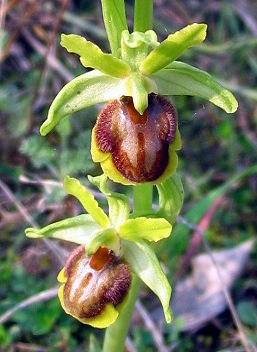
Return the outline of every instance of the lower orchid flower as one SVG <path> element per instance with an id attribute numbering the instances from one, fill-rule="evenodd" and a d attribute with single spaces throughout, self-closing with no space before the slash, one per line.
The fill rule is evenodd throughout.
<path id="1" fill-rule="evenodd" d="M 171 313 L 169 305 L 171 293 L 171 288 L 150 243 L 166 238 L 171 234 L 172 225 L 182 205 L 183 197 L 183 189 L 179 178 L 175 176 L 169 179 L 157 187 L 159 194 L 159 209 L 150 213 L 146 216 L 135 217 L 135 214 L 130 212 L 130 205 L 126 196 L 118 193 L 110 192 L 106 187 L 107 177 L 103 175 L 89 180 L 97 186 L 107 199 L 109 206 L 109 216 L 100 208 L 98 203 L 90 192 L 75 178 L 65 177 L 64 187 L 68 194 L 75 196 L 84 207 L 88 214 L 83 214 L 57 222 L 40 229 L 30 228 L 26 229 L 26 235 L 33 238 L 48 237 L 74 242 L 80 245 L 68 257 L 65 267 L 59 272 L 58 279 L 61 284 L 59 291 L 59 297 L 61 304 L 65 311 L 83 323 L 104 329 L 115 321 L 126 302 L 126 298 L 129 294 L 131 283 L 135 274 L 159 297 L 162 304 L 166 321 L 171 322 Z M 174 197 L 171 202 L 168 196 L 172 188 Z"/>
<path id="2" fill-rule="evenodd" d="M 86 255 L 85 246 L 81 245 L 74 250 L 70 255 L 65 266 L 58 275 L 58 281 L 62 283 L 59 289 L 58 295 L 62 306 L 66 313 L 71 315 L 83 323 L 91 325 L 95 327 L 106 327 L 116 320 L 120 308 L 119 306 L 123 301 L 128 292 L 131 281 L 131 272 L 128 264 L 122 259 L 118 257 L 110 250 L 104 247 L 99 247 L 97 251 L 90 257 Z"/>

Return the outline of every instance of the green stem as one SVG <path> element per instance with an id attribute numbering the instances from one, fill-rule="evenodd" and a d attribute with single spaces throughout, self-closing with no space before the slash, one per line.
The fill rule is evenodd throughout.
<path id="1" fill-rule="evenodd" d="M 129 291 L 128 301 L 127 302 L 123 309 L 122 309 L 118 318 L 111 326 L 107 328 L 104 341 L 103 352 L 108 352 L 112 351 L 119 352 L 123 352 L 126 338 L 130 324 L 131 316 L 132 316 L 140 287 L 140 279 L 134 274 L 131 287 Z M 150 184 L 141 184 L 134 187 L 134 212 L 136 212 L 140 215 L 144 214 L 152 210 L 152 192 L 153 186 Z"/>
<path id="2" fill-rule="evenodd" d="M 132 283 L 129 294 L 128 299 L 118 318 L 114 324 L 107 328 L 104 341 L 103 352 L 112 352 L 110 351 L 120 352 L 124 351 L 125 342 L 128 331 L 130 325 L 130 321 L 134 310 L 134 306 L 137 299 L 138 294 L 140 287 L 140 281 L 138 277 L 134 275 Z"/>
<path id="3" fill-rule="evenodd" d="M 135 275 L 133 275 L 132 284 L 129 293 L 128 300 L 125 305 L 116 321 L 109 327 L 106 330 L 103 349 L 103 352 L 121 352 L 124 350 L 125 342 L 134 308 L 140 287 L 140 279 Z M 127 24 L 124 24 L 125 12 L 124 0 L 102 0 L 103 15 L 107 33 L 113 55 L 117 56 L 120 46 L 121 31 L 127 28 Z M 134 31 L 139 31 L 144 32 L 152 28 L 153 4 L 153 0 L 135 0 L 134 19 Z M 148 213 L 152 211 L 152 192 L 153 186 L 149 184 L 142 184 L 134 187 L 134 213 L 140 215 Z M 120 15 L 120 20 L 115 19 L 115 15 Z"/>
<path id="4" fill-rule="evenodd" d="M 140 184 L 136 186 L 133 188 L 134 194 L 134 215 L 140 216 L 148 214 L 152 212 L 152 197 L 153 187 L 151 184 L 145 183 L 144 184 Z"/>
<path id="5" fill-rule="evenodd" d="M 153 0 L 135 0 L 134 11 L 134 31 L 137 31 L 144 32 L 150 29 L 152 29 L 153 11 Z"/>
<path id="6" fill-rule="evenodd" d="M 101 0 L 103 18 L 106 31 L 110 46 L 112 54 L 117 57 L 119 56 L 119 51 L 121 43 L 121 35 L 123 30 L 128 30 L 126 19 L 125 8 L 124 0 Z"/>

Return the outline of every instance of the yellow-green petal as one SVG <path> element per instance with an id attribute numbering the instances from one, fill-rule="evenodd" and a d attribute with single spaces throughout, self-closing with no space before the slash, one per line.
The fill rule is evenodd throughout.
<path id="1" fill-rule="evenodd" d="M 96 201 L 94 197 L 77 179 L 66 176 L 65 180 L 64 181 L 64 187 L 67 193 L 72 195 L 76 197 L 80 202 L 89 214 L 90 214 L 97 224 L 104 228 L 108 227 L 110 223 L 108 217 L 104 212 L 99 206 L 98 202 Z"/>
<path id="2" fill-rule="evenodd" d="M 61 45 L 69 51 L 80 55 L 80 60 L 84 67 L 90 67 L 98 70 L 110 76 L 121 78 L 126 77 L 130 71 L 130 66 L 125 62 L 117 58 L 110 54 L 103 53 L 101 49 L 96 45 L 89 41 L 85 38 L 81 36 L 73 34 L 68 35 L 62 34 L 61 39 Z"/>
<path id="3" fill-rule="evenodd" d="M 118 231 L 120 237 L 126 240 L 133 241 L 135 242 L 141 239 L 144 239 L 148 241 L 152 241 L 156 242 L 164 238 L 167 238 L 171 233 L 172 226 L 166 219 L 162 218 L 152 218 L 138 217 L 134 219 L 129 219 L 125 222 L 119 226 Z"/>
<path id="4" fill-rule="evenodd" d="M 146 75 L 150 75 L 160 70 L 178 58 L 184 51 L 190 47 L 201 43 L 206 37 L 207 25 L 203 24 L 194 23 L 170 35 L 153 50 L 149 54 L 142 62 L 140 66 L 140 71 Z"/>

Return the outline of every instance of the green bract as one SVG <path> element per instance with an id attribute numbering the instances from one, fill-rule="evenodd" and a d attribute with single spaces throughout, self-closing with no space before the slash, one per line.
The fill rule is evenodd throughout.
<path id="1" fill-rule="evenodd" d="M 158 43 L 156 33 L 150 30 L 144 33 L 138 32 L 129 33 L 126 26 L 113 17 L 113 23 L 122 29 L 122 33 L 111 41 L 112 54 L 103 53 L 99 47 L 78 35 L 62 35 L 61 45 L 65 47 L 68 51 L 79 55 L 81 63 L 86 67 L 92 67 L 93 71 L 88 72 L 76 78 L 63 87 L 54 100 L 50 108 L 48 117 L 40 129 L 41 135 L 46 135 L 64 117 L 91 105 L 116 99 L 122 96 L 132 96 L 134 105 L 137 111 L 142 115 L 148 105 L 148 94 L 153 93 L 164 95 L 189 95 L 202 97 L 220 107 L 230 114 L 237 109 L 237 102 L 233 95 L 214 80 L 209 74 L 194 67 L 174 60 L 191 46 L 198 45 L 205 39 L 207 25 L 194 23 L 167 37 L 162 43 Z"/>
<path id="2" fill-rule="evenodd" d="M 33 238 L 48 237 L 72 242 L 84 245 L 87 255 L 89 256 L 96 252 L 99 247 L 105 247 L 111 249 L 117 256 L 121 256 L 125 258 L 132 270 L 159 298 L 163 306 L 164 312 L 167 322 L 171 322 L 171 313 L 169 307 L 171 288 L 162 270 L 158 260 L 149 242 L 155 242 L 168 237 L 171 233 L 172 225 L 182 205 L 183 199 L 183 189 L 178 177 L 175 175 L 157 187 L 159 194 L 159 208 L 155 211 L 150 212 L 147 216 L 136 217 L 136 213 L 130 213 L 130 207 L 129 202 L 126 196 L 121 194 L 109 191 L 106 184 L 107 180 L 107 176 L 103 175 L 98 177 L 89 177 L 90 181 L 99 188 L 106 198 L 109 206 L 109 217 L 105 214 L 92 194 L 76 179 L 68 176 L 65 178 L 64 185 L 66 192 L 76 197 L 80 202 L 89 214 L 84 214 L 54 223 L 41 229 L 30 228 L 26 229 L 26 235 Z M 174 197 L 172 203 L 170 200 L 170 191 Z M 94 319 L 94 324 L 101 326 L 101 322 L 97 323 Z"/>

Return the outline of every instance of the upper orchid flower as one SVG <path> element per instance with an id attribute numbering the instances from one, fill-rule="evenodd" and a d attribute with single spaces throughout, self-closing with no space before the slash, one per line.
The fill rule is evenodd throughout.
<path id="1" fill-rule="evenodd" d="M 103 53 L 99 47 L 79 35 L 62 35 L 61 45 L 69 51 L 79 55 L 83 66 L 94 69 L 74 79 L 63 87 L 51 105 L 48 117 L 41 128 L 41 134 L 46 135 L 65 116 L 97 103 L 109 102 L 100 114 L 92 136 L 92 145 L 91 149 L 93 160 L 100 163 L 104 171 L 112 180 L 125 184 L 134 184 L 144 182 L 150 182 L 156 184 L 164 181 L 174 172 L 177 166 L 177 158 L 175 150 L 180 149 L 181 144 L 180 137 L 177 127 L 177 118 L 176 111 L 172 104 L 161 96 L 168 95 L 190 95 L 202 97 L 222 108 L 228 113 L 236 111 L 237 103 L 233 95 L 221 86 L 207 73 L 192 66 L 175 60 L 189 47 L 200 44 L 205 38 L 207 25 L 194 23 L 168 36 L 163 42 L 159 43 L 155 32 L 151 30 L 144 32 L 134 32 L 130 34 L 126 28 L 121 32 L 119 45 L 117 39 L 115 48 L 112 47 L 112 54 Z"/>

